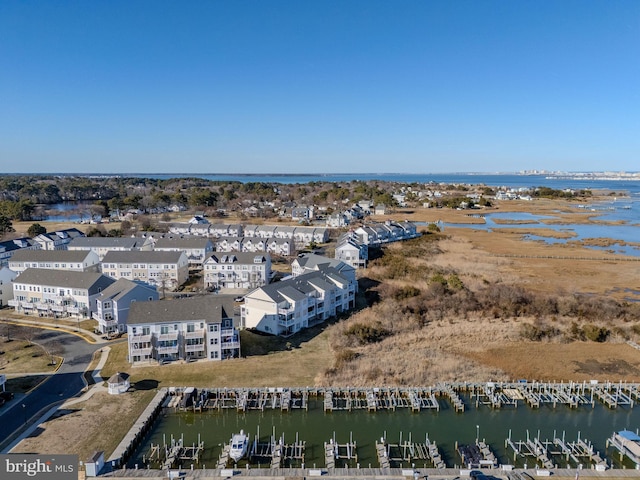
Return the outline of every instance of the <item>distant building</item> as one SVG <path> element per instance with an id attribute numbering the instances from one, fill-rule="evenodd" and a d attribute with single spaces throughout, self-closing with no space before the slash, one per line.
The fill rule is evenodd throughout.
<path id="1" fill-rule="evenodd" d="M 269 283 L 271 276 L 271 256 L 267 253 L 259 253 L 233 252 L 214 252 L 208 255 L 204 263 L 204 284 L 206 288 L 211 288 L 215 289 L 224 288 L 241 288 L 245 289 L 258 287 Z"/>
<path id="2" fill-rule="evenodd" d="M 22 250 L 36 250 L 40 249 L 40 244 L 33 239 L 28 237 L 25 237 L 16 239 L 0 242 L 0 268 L 8 266 L 9 260 L 15 252 Z"/>
<path id="3" fill-rule="evenodd" d="M 16 252 L 9 260 L 9 267 L 17 273 L 21 273 L 28 268 L 35 268 L 93 272 L 100 272 L 100 264 L 98 256 L 95 252 L 91 251 L 47 250 L 28 250 L 24 249 Z"/>
<path id="4" fill-rule="evenodd" d="M 39 243 L 41 250 L 66 250 L 69 243 L 75 238 L 80 237 L 85 237 L 84 233 L 76 228 L 72 228 L 39 234 L 33 239 Z"/>
<path id="5" fill-rule="evenodd" d="M 110 252 L 145 251 L 150 251 L 153 247 L 153 241 L 147 238 L 127 237 L 129 238 L 111 237 L 77 237 L 68 244 L 68 250 L 91 250 L 98 254 L 98 258 L 102 261 L 106 254 Z"/>
<path id="6" fill-rule="evenodd" d="M 113 251 L 106 254 L 101 264 L 103 273 L 115 279 L 124 278 L 134 281 L 138 280 L 159 288 L 174 290 L 187 281 L 189 277 L 187 257 L 184 252 L 176 251 Z"/>
<path id="7" fill-rule="evenodd" d="M 214 361 L 240 356 L 240 340 L 239 333 L 233 322 L 234 301 L 232 297 L 223 295 L 209 295 L 199 297 L 151 302 L 136 302 L 132 304 L 127 323 L 129 361 L 133 363 L 174 361 L 179 360 L 207 360 Z"/>
<path id="8" fill-rule="evenodd" d="M 208 237 L 194 236 L 184 236 L 186 237 L 159 238 L 154 244 L 153 251 L 180 251 L 185 253 L 190 265 L 201 269 L 206 256 L 210 253 L 214 251 L 214 245 Z"/>

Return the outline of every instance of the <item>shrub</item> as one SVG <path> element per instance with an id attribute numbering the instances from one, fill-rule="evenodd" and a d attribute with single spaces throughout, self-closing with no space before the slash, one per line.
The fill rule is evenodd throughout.
<path id="1" fill-rule="evenodd" d="M 601 343 L 606 341 L 610 333 L 609 329 L 605 327 L 598 326 L 593 324 L 584 325 L 582 329 L 586 338 L 591 341 Z"/>
<path id="2" fill-rule="evenodd" d="M 346 329 L 345 335 L 352 338 L 361 345 L 364 345 L 372 343 L 376 343 L 382 340 L 391 334 L 391 332 L 380 325 L 371 326 L 360 323 L 355 323 Z"/>
<path id="3" fill-rule="evenodd" d="M 398 289 L 393 293 L 393 298 L 399 301 L 414 297 L 421 295 L 421 290 L 413 286 L 406 286 Z"/>

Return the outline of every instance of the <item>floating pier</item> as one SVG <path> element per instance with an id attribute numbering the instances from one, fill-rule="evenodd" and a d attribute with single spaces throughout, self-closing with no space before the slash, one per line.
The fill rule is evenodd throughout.
<path id="1" fill-rule="evenodd" d="M 335 437 L 335 431 L 332 439 L 324 443 L 325 461 L 326 468 L 335 468 L 338 460 L 343 460 L 344 465 L 345 467 L 352 462 L 357 463 L 358 460 L 356 443 L 351 432 L 349 441 L 345 443 L 338 443 Z"/>
<path id="2" fill-rule="evenodd" d="M 470 395 L 477 408 L 484 405 L 494 408 L 518 407 L 519 403 L 526 403 L 532 408 L 539 408 L 543 405 L 557 406 L 562 405 L 575 408 L 585 405 L 593 407 L 597 400 L 610 408 L 622 406 L 633 408 L 640 398 L 640 384 L 621 382 L 617 383 L 579 382 L 521 382 L 445 383 L 430 387 L 318 388 L 215 388 L 198 390 L 192 387 L 169 389 L 169 397 L 163 406 L 171 409 L 200 411 L 234 409 L 240 412 L 272 410 L 290 411 L 296 409 L 308 410 L 310 397 L 322 398 L 324 412 L 362 410 L 371 412 L 396 410 L 405 408 L 415 412 L 426 410 L 441 410 L 437 396 L 444 396 L 448 398 L 456 412 L 465 412 L 465 405 L 460 395 L 464 392 Z"/>
<path id="3" fill-rule="evenodd" d="M 284 433 L 280 437 L 276 437 L 275 426 L 272 434 L 265 443 L 260 438 L 260 433 L 259 428 L 251 447 L 249 455 L 250 459 L 260 464 L 264 463 L 270 465 L 270 468 L 281 468 L 286 465 L 290 467 L 294 464 L 304 465 L 305 449 L 306 445 L 304 441 L 299 440 L 297 432 L 294 444 L 286 444 Z"/>
<path id="4" fill-rule="evenodd" d="M 518 455 L 535 459 L 536 464 L 545 469 L 553 469 L 555 466 L 549 457 L 547 449 L 544 443 L 540 441 L 539 436 L 532 438 L 529 436 L 529 432 L 527 430 L 527 438 L 523 441 L 511 441 L 511 432 L 509 432 L 509 436 L 505 443 L 505 448 L 510 447 L 514 450 L 514 461 Z"/>
<path id="5" fill-rule="evenodd" d="M 436 468 L 445 468 L 445 466 L 435 444 L 435 442 L 431 443 L 426 434 L 424 443 L 420 442 L 413 442 L 411 433 L 410 432 L 407 440 L 403 440 L 403 435 L 401 431 L 398 443 L 391 443 L 386 438 L 386 434 L 375 443 L 378 460 L 381 468 L 396 468 L 413 464 L 416 460 L 429 461 Z"/>

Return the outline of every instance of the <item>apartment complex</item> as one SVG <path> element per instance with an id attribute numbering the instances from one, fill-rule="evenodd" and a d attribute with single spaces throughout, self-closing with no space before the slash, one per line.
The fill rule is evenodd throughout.
<path id="1" fill-rule="evenodd" d="M 98 323 L 98 331 L 103 334 L 123 333 L 126 332 L 126 325 L 131 304 L 134 302 L 149 301 L 154 301 L 159 299 L 159 295 L 157 290 L 149 285 L 140 282 L 136 282 L 122 278 L 117 280 L 102 291 L 96 300 L 96 311 L 91 315 Z"/>
<path id="2" fill-rule="evenodd" d="M 203 265 L 204 271 L 204 286 L 209 289 L 230 288 L 255 288 L 269 283 L 272 274 L 271 267 L 271 256 L 267 253 L 225 252 L 215 252 L 208 255 Z"/>
<path id="3" fill-rule="evenodd" d="M 102 261 L 102 272 L 115 279 L 124 278 L 134 281 L 138 280 L 159 288 L 170 290 L 174 290 L 187 281 L 189 277 L 187 257 L 184 252 L 178 251 L 111 251 L 106 254 Z"/>
<path id="4" fill-rule="evenodd" d="M 94 251 L 46 250 L 31 250 L 23 249 L 14 253 L 9 260 L 9 267 L 17 273 L 21 273 L 28 268 L 53 269 L 86 272 L 100 272 L 100 264 L 98 256 Z"/>
<path id="5" fill-rule="evenodd" d="M 115 282 L 111 277 L 95 272 L 82 272 L 46 269 L 29 268 L 20 274 L 13 282 L 13 300 L 9 301 L 9 305 L 15 307 L 16 311 L 54 317 L 68 316 L 91 317 L 96 310 L 96 300 L 102 291 Z"/>
<path id="6" fill-rule="evenodd" d="M 240 341 L 238 329 L 234 326 L 233 317 L 234 302 L 230 296 L 218 295 L 208 295 L 194 298 L 152 302 L 136 302 L 131 305 L 127 323 L 129 362 L 133 363 L 205 360 L 214 361 L 240 356 Z"/>
<path id="7" fill-rule="evenodd" d="M 330 318 L 354 308 L 357 285 L 355 278 L 351 280 L 329 265 L 321 265 L 317 270 L 301 274 L 293 278 L 261 287 L 245 295 L 241 313 L 242 325 L 246 328 L 252 328 L 267 333 L 284 336 L 290 336 L 305 328 L 325 321 Z"/>

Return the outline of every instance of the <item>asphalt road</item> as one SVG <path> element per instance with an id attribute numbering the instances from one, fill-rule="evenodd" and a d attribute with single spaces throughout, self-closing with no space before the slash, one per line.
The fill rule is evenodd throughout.
<path id="1" fill-rule="evenodd" d="M 8 411 L 3 412 L 0 423 L 0 445 L 17 430 L 23 428 L 35 415 L 44 413 L 43 409 L 50 407 L 57 403 L 62 402 L 79 394 L 85 385 L 82 376 L 91 361 L 93 353 L 102 345 L 90 344 L 78 336 L 60 331 L 48 330 L 40 330 L 33 342 L 45 345 L 50 342 L 58 342 L 63 349 L 64 362 L 56 374 L 52 376 L 19 401 L 13 404 Z"/>

